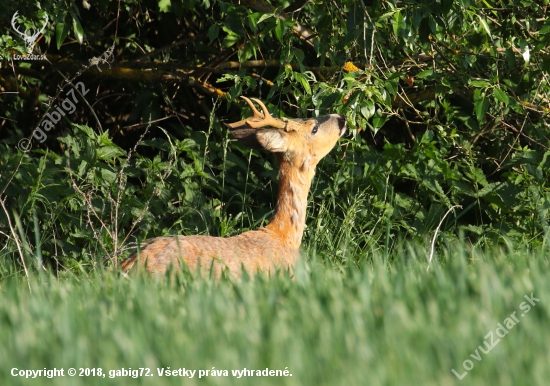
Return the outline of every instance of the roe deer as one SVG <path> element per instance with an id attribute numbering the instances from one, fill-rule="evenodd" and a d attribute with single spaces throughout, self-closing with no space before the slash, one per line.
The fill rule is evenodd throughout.
<path id="1" fill-rule="evenodd" d="M 134 266 L 143 266 L 148 274 L 164 274 L 171 265 L 177 270 L 182 260 L 193 274 L 199 269 L 203 274 L 211 271 L 215 277 L 220 277 L 225 268 L 235 277 L 240 277 L 243 269 L 250 274 L 261 272 L 272 274 L 279 269 L 287 269 L 291 271 L 300 254 L 299 249 L 305 224 L 307 197 L 317 164 L 333 147 L 346 130 L 346 122 L 344 116 L 333 114 L 311 119 L 280 119 L 272 117 L 261 100 L 253 99 L 262 108 L 263 113 L 259 112 L 248 98 L 242 97 L 250 107 L 254 116 L 228 125 L 234 137 L 250 148 L 262 148 L 275 153 L 279 166 L 279 182 L 278 195 L 273 218 L 265 228 L 249 231 L 233 237 L 189 236 L 158 237 L 147 241 L 141 251 L 134 253 L 120 264 L 122 269 L 126 274 Z M 263 129 L 270 126 L 275 129 Z"/>

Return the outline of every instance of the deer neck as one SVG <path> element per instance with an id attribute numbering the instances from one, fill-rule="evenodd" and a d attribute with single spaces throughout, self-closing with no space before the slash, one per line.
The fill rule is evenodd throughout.
<path id="1" fill-rule="evenodd" d="M 278 152 L 277 156 L 279 163 L 279 179 L 278 196 L 273 218 L 265 228 L 277 234 L 284 242 L 293 247 L 297 248 L 300 246 L 305 225 L 308 193 L 315 173 L 315 167 L 309 165 L 309 159 L 304 160 L 301 165 L 294 165 L 282 155 Z"/>

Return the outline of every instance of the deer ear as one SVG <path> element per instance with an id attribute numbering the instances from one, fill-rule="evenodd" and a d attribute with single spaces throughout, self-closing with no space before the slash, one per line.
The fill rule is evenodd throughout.
<path id="1" fill-rule="evenodd" d="M 286 151 L 287 147 L 288 134 L 285 133 L 279 130 L 269 129 L 253 129 L 249 128 L 239 129 L 233 129 L 228 125 L 233 136 L 243 144 L 248 147 L 254 149 L 265 149 L 272 152 L 282 152 Z"/>
<path id="2" fill-rule="evenodd" d="M 287 151 L 289 137 L 287 133 L 281 130 L 265 129 L 261 129 L 256 131 L 256 137 L 259 144 L 265 149 L 271 152 L 283 152 Z"/>
<path id="3" fill-rule="evenodd" d="M 235 138 L 244 145 L 250 148 L 255 149 L 262 149 L 263 147 L 256 137 L 257 130 L 248 128 L 246 129 L 233 129 L 228 125 L 227 125 L 230 129 L 230 131 Z"/>

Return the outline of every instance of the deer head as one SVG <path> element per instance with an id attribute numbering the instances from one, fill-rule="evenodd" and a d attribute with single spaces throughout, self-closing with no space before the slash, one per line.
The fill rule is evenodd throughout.
<path id="1" fill-rule="evenodd" d="M 247 146 L 253 148 L 262 148 L 275 153 L 282 153 L 282 159 L 298 166 L 306 165 L 313 167 L 333 148 L 337 141 L 346 132 L 346 122 L 343 116 L 336 114 L 332 114 L 310 119 L 298 119 L 276 118 L 272 117 L 263 103 L 257 99 L 252 98 L 262 109 L 263 113 L 257 110 L 250 99 L 242 96 L 251 109 L 253 116 L 232 124 L 226 124 L 230 129 L 234 137 Z M 263 129 L 268 126 L 274 129 Z"/>
<path id="2" fill-rule="evenodd" d="M 41 30 L 36 30 L 35 34 L 29 35 L 26 34 L 27 30 L 24 32 L 19 31 L 16 26 L 16 21 L 18 14 L 18 10 L 13 16 L 11 22 L 11 24 L 13 28 L 23 39 L 29 51 L 31 51 L 32 47 L 33 44 L 41 33 L 42 33 L 46 26 L 49 20 L 48 16 L 46 15 L 46 19 L 43 26 Z M 34 31 L 31 28 L 30 32 Z"/>

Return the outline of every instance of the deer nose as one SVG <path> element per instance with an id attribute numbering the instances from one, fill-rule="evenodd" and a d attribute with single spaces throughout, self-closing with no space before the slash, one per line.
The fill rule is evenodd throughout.
<path id="1" fill-rule="evenodd" d="M 338 125 L 340 132 L 340 138 L 346 131 L 346 119 L 345 117 L 341 115 L 337 115 L 337 119 Z"/>

